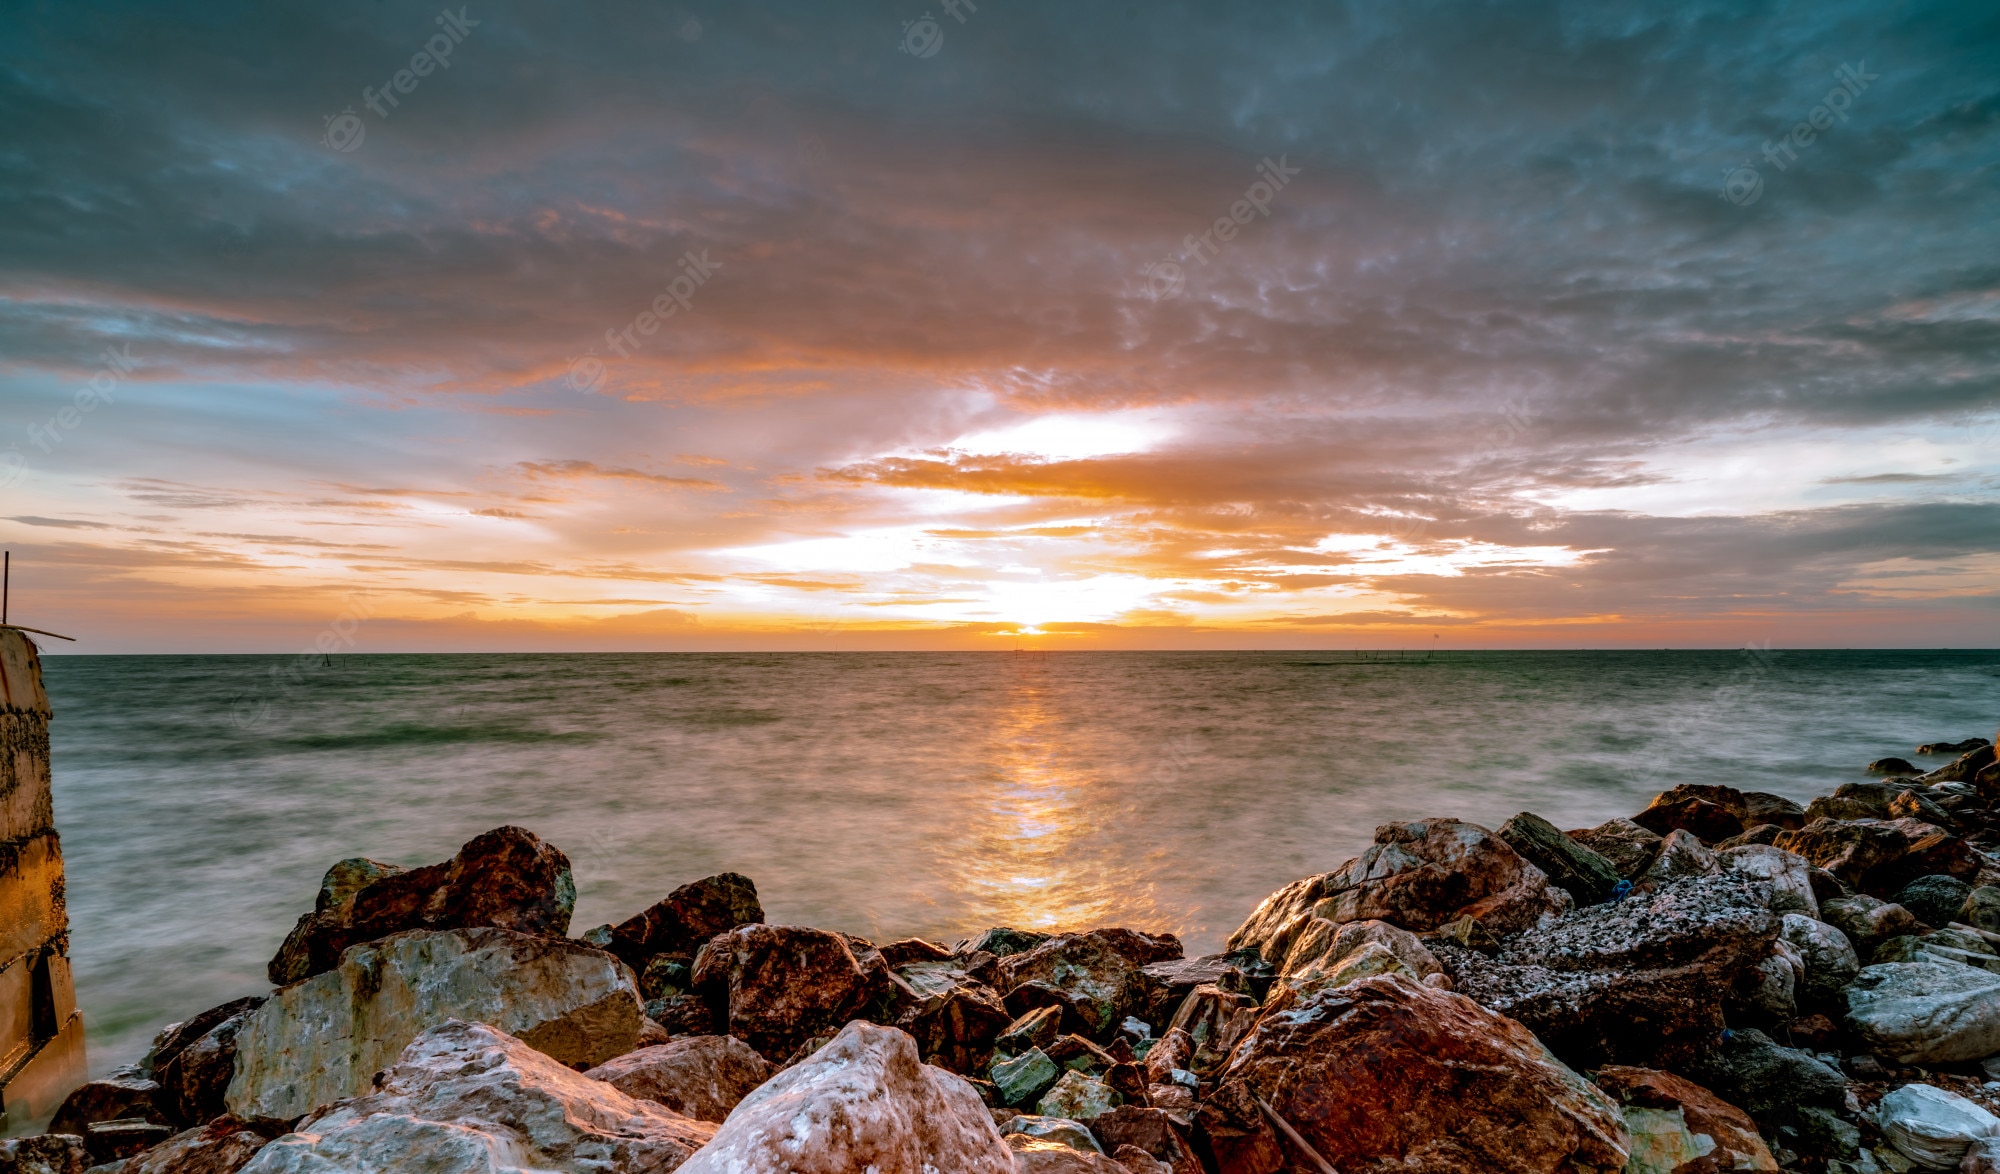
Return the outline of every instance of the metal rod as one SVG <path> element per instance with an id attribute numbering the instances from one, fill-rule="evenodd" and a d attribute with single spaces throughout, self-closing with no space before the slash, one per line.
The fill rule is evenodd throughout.
<path id="1" fill-rule="evenodd" d="M 1338 1174 L 1336 1168 L 1319 1154 L 1304 1138 L 1261 1097 L 1255 1097 L 1256 1103 L 1278 1129 L 1301 1151 L 1317 1165 L 1323 1174 Z"/>

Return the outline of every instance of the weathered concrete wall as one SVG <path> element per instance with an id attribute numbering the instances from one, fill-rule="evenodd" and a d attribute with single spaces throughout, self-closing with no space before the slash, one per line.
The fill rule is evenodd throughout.
<path id="1" fill-rule="evenodd" d="M 53 818 L 48 728 L 51 712 L 42 686 L 37 648 L 22 632 L 0 628 L 0 1108 L 7 1133 L 44 1122 L 87 1073 L 81 1013 L 76 1010 L 67 952 L 68 934 L 61 849 Z"/>

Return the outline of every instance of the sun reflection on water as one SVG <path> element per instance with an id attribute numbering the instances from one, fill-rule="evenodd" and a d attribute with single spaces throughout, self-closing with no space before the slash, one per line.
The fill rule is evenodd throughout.
<path id="1" fill-rule="evenodd" d="M 968 916 L 978 926 L 1004 925 L 1044 931 L 1084 929 L 1116 924 L 1165 930 L 1146 872 L 1129 864 L 1112 826 L 1125 807 L 1115 782 L 1078 760 L 1083 757 L 1065 743 L 1065 728 L 1052 704 L 1039 666 L 1023 667 L 1005 706 L 996 713 L 983 795 L 971 806 L 976 815 L 955 861 L 946 861 Z"/>

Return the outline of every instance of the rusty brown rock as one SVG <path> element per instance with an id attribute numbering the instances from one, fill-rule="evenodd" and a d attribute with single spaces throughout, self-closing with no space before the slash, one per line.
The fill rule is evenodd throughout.
<path id="1" fill-rule="evenodd" d="M 1378 919 L 1414 932 L 1429 931 L 1470 916 L 1497 933 L 1512 932 L 1552 920 L 1571 907 L 1570 895 L 1551 884 L 1545 874 L 1484 828 L 1448 818 L 1377 826 L 1372 847 L 1334 872 L 1292 883 L 1268 897 L 1228 939 L 1228 950 L 1256 949 L 1274 966 L 1284 960 L 1296 935 L 1315 917 L 1337 923 Z"/>
<path id="2" fill-rule="evenodd" d="M 1200 1073 L 1221 1064 L 1227 1057 L 1231 1048 L 1249 1031 L 1258 1014 L 1257 1002 L 1249 996 L 1226 992 L 1212 984 L 1196 988 L 1183 1002 L 1170 1026 L 1170 1030 L 1185 1033 L 1192 1045 L 1193 1051 L 1187 1067 Z"/>
<path id="3" fill-rule="evenodd" d="M 1195 1048 L 1194 1042 L 1186 1031 L 1170 1029 L 1160 1036 L 1146 1054 L 1143 1063 L 1149 1085 L 1154 1085 L 1171 1083 L 1171 1072 L 1175 1069 L 1189 1070 Z"/>
<path id="4" fill-rule="evenodd" d="M 1745 830 L 1741 816 L 1724 803 L 1714 801 L 1727 791 L 1732 797 L 1741 795 L 1729 788 L 1682 784 L 1656 797 L 1646 809 L 1632 817 L 1634 822 L 1664 836 L 1676 830 L 1683 830 L 1710 844 L 1739 835 Z"/>
<path id="5" fill-rule="evenodd" d="M 325 873 L 312 912 L 302 915 L 267 967 L 268 976 L 275 985 L 287 985 L 331 967 L 332 961 L 318 964 L 330 948 L 329 937 L 343 933 L 351 918 L 354 896 L 369 883 L 404 871 L 398 866 L 358 856 L 338 861 Z"/>
<path id="6" fill-rule="evenodd" d="M 135 1118 L 161 1123 L 171 1122 L 160 1086 L 131 1067 L 88 1082 L 71 1091 L 51 1119 L 46 1133 L 83 1136 L 88 1125 L 102 1121 Z"/>
<path id="7" fill-rule="evenodd" d="M 954 986 L 941 993 L 927 994 L 904 1010 L 894 1024 L 914 1037 L 924 1060 L 964 1075 L 983 1074 L 994 1052 L 996 1038 L 1009 1027 L 1011 1017 L 997 994 L 980 984 L 968 982 Z"/>
<path id="8" fill-rule="evenodd" d="M 1141 972 L 1145 965 L 1182 958 L 1181 942 L 1171 934 L 1152 935 L 1120 927 L 1060 935 L 1041 942 L 1029 949 L 1000 959 L 996 968 L 996 986 L 1007 993 L 1009 1008 L 1019 1014 L 1032 1008 L 1014 997 L 1018 989 L 1032 983 L 1058 995 L 1075 1013 L 1085 1030 L 1095 1038 L 1106 1037 L 1125 1016 L 1144 1009 L 1150 984 Z"/>
<path id="9" fill-rule="evenodd" d="M 680 886 L 653 906 L 610 929 L 606 947 L 642 975 L 649 961 L 660 955 L 693 956 L 710 938 L 739 926 L 764 922 L 764 916 L 753 880 L 734 872 L 718 874 Z"/>
<path id="10" fill-rule="evenodd" d="M 727 1033 L 744 1040 L 772 1061 L 785 1062 L 808 1040 L 832 1034 L 862 1009 L 873 991 L 870 972 L 862 967 L 843 934 L 809 928 L 763 924 L 739 926 L 713 938 L 698 955 L 691 979 L 699 992 L 707 993 L 724 1007 Z"/>
<path id="11" fill-rule="evenodd" d="M 503 826 L 469 840 L 451 860 L 402 872 L 388 872 L 361 883 L 342 906 L 339 902 L 323 916 L 319 908 L 297 927 L 270 965 L 272 980 L 282 986 L 335 968 L 346 948 L 406 931 L 493 927 L 534 935 L 560 936 L 566 933 L 577 896 L 569 861 L 563 853 L 522 827 Z M 329 896 L 325 884 L 320 898 Z"/>
<path id="12" fill-rule="evenodd" d="M 1708 1137 L 1716 1147 L 1708 1156 L 1718 1171 L 1753 1171 L 1770 1174 L 1780 1168 L 1748 1114 L 1699 1085 L 1673 1074 L 1644 1068 L 1612 1065 L 1597 1070 L 1596 1084 L 1623 1106 L 1672 1112 L 1679 1109 L 1691 1134 Z"/>
<path id="13" fill-rule="evenodd" d="M 1611 819 L 1593 828 L 1569 830 L 1565 834 L 1608 859 L 1624 880 L 1636 880 L 1651 862 L 1662 842 L 1662 835 L 1626 819 Z"/>
<path id="14" fill-rule="evenodd" d="M 1098 1116 L 1088 1126 L 1107 1152 L 1116 1152 L 1123 1146 L 1132 1145 L 1157 1161 L 1166 1163 L 1174 1174 L 1200 1174 L 1201 1166 L 1188 1141 L 1165 1110 L 1126 1103 Z"/>
<path id="15" fill-rule="evenodd" d="M 244 1167 L 270 1141 L 287 1132 L 283 1123 L 270 1121 L 246 1122 L 232 1116 L 222 1115 L 207 1123 L 175 1135 L 155 1147 L 127 1160 L 117 1168 L 117 1174 L 233 1174 Z"/>
<path id="16" fill-rule="evenodd" d="M 654 1102 L 696 1120 L 721 1123 L 742 1099 L 776 1073 L 777 1068 L 746 1043 L 726 1035 L 686 1037 L 655 1046 L 645 1047 L 608 1061 L 587 1071 L 588 1078 L 604 1081 L 629 1096 Z"/>
<path id="17" fill-rule="evenodd" d="M 1273 1122 L 1276 1117 L 1343 1174 L 1616 1174 L 1625 1164 L 1630 1143 L 1616 1107 L 1601 1092 L 1556 1060 L 1526 1028 L 1465 998 L 1391 975 L 1316 992 L 1295 1003 L 1282 991 L 1235 1054 L 1201 1113 L 1221 1174 L 1265 1174 L 1314 1168 Z"/>

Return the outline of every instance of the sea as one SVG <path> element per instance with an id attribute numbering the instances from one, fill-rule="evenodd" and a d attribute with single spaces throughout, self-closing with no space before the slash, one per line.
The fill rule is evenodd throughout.
<path id="1" fill-rule="evenodd" d="M 837 929 L 884 941 L 918 935 L 949 944 L 997 924 L 1047 930 L 1113 925 L 1179 934 L 1190 954 L 1214 951 L 1265 894 L 1299 877 L 1332 869 L 1367 847 L 1377 824 L 1449 815 L 1491 827 L 1526 809 L 1572 829 L 1631 814 L 1675 782 L 1719 783 L 1807 800 L 1922 742 L 1993 735 L 2000 712 L 2000 651 L 1795 651 L 1749 648 L 1734 651 L 1454 652 L 1066 652 L 327 656 L 47 656 L 57 818 L 66 860 L 72 960 L 95 1072 L 139 1059 L 160 1027 L 237 996 L 269 991 L 265 966 L 335 860 L 358 855 L 409 866 L 444 860 L 473 835 L 507 823 L 531 829 L 570 856 L 579 892 L 572 933 L 631 916 L 683 883 L 726 870 L 753 877 L 769 921 Z"/>

